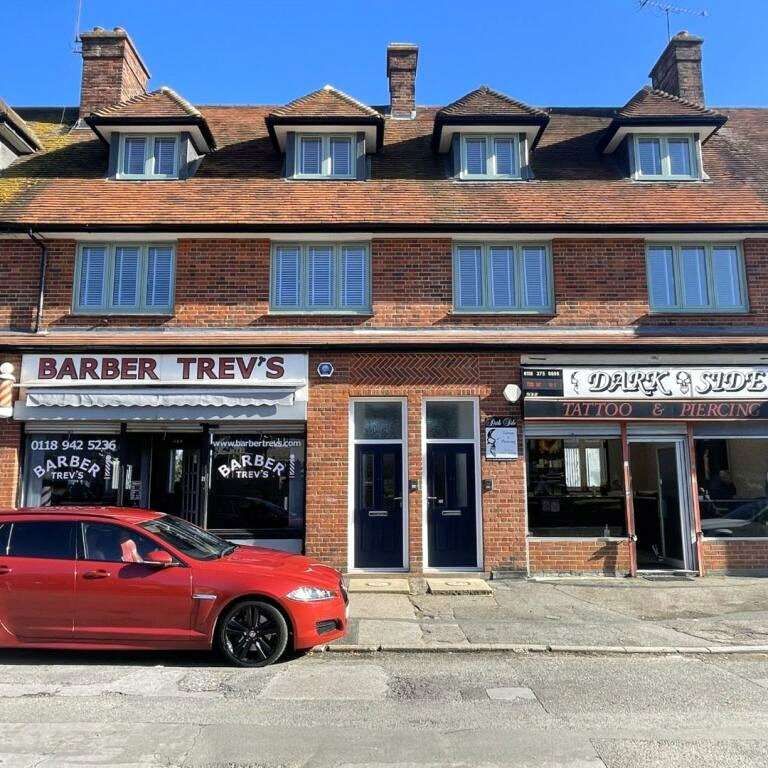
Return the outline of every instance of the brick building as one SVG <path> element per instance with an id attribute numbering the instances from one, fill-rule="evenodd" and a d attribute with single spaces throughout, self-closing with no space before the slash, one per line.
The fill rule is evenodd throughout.
<path id="1" fill-rule="evenodd" d="M 282 106 L 194 106 L 168 87 L 149 90 L 149 71 L 126 31 L 96 29 L 82 35 L 83 74 L 80 106 L 14 109 L 0 105 L 0 505 L 114 504 L 148 506 L 185 517 L 232 539 L 300 550 L 344 569 L 363 571 L 477 570 L 502 575 L 551 572 L 634 573 L 641 568 L 733 573 L 768 570 L 768 110 L 705 107 L 700 39 L 682 32 L 671 40 L 651 72 L 651 82 L 618 108 L 534 108 L 484 86 L 441 108 L 416 105 L 417 47 L 393 43 L 386 52 L 391 104 L 370 107 L 328 85 Z"/>

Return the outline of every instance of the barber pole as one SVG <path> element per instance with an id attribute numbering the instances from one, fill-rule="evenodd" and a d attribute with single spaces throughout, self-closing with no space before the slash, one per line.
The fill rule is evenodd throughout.
<path id="1" fill-rule="evenodd" d="M 5 362 L 0 367 L 0 418 L 11 418 L 13 410 L 12 406 L 13 398 L 13 386 L 15 382 L 14 371 L 14 367 L 11 363 Z"/>

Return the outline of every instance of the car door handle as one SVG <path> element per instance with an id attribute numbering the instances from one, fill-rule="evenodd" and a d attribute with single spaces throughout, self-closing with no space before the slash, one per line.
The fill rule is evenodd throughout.
<path id="1" fill-rule="evenodd" d="M 4 565 L 0 565 L 0 575 L 7 575 L 11 573 L 12 569 L 8 566 Z"/>
<path id="2" fill-rule="evenodd" d="M 83 574 L 83 578 L 91 580 L 96 579 L 100 579 L 109 577 L 111 575 L 110 572 L 104 569 L 98 569 L 96 570 L 88 571 Z"/>

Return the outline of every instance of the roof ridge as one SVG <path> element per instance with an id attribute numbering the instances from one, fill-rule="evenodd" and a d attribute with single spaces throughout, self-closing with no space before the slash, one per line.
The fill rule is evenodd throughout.
<path id="1" fill-rule="evenodd" d="M 477 94 L 482 94 L 486 93 L 504 101 L 510 105 L 536 116 L 547 116 L 546 111 L 513 98 L 502 92 L 490 87 L 486 84 L 483 84 L 463 95 L 458 99 L 442 107 L 439 111 L 445 113 L 460 106 Z"/>
<path id="2" fill-rule="evenodd" d="M 150 100 L 155 97 L 164 96 L 170 99 L 185 112 L 191 116 L 198 117 L 202 116 L 198 109 L 174 90 L 168 86 L 164 85 L 156 89 L 139 94 L 114 104 L 96 110 L 92 113 L 100 117 L 113 115 L 126 107 L 142 103 Z"/>
<path id="3" fill-rule="evenodd" d="M 201 117 L 201 113 L 194 105 L 179 94 L 175 90 L 168 86 L 161 86 L 159 91 L 167 95 L 192 116 Z"/>
<path id="4" fill-rule="evenodd" d="M 644 85 L 633 95 L 625 105 L 618 110 L 619 115 L 623 113 L 632 105 L 641 101 L 641 97 L 645 94 L 652 95 L 665 99 L 698 112 L 703 115 L 710 116 L 717 116 L 719 113 L 712 109 L 657 88 L 650 85 Z"/>
<path id="5" fill-rule="evenodd" d="M 274 110 L 273 114 L 277 116 L 287 115 L 294 107 L 307 103 L 314 97 L 323 93 L 331 93 L 347 103 L 361 110 L 370 116 L 379 116 L 378 112 L 350 95 L 329 84 L 327 84 L 321 88 L 315 90 L 296 98 L 279 108 Z"/>

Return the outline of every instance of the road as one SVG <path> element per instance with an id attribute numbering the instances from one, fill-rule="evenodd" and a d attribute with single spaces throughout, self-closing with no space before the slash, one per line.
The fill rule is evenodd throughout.
<path id="1" fill-rule="evenodd" d="M 223 767 L 330 766 L 348 768 L 429 766 L 557 766 L 561 768 L 687 768 L 745 768 L 768 765 L 768 656 L 594 656 L 493 653 L 400 653 L 365 655 L 330 653 L 306 656 L 266 670 L 241 670 L 215 665 L 207 656 L 13 653 L 0 654 L 0 767 L 105 766 L 128 768 L 151 766 Z"/>

